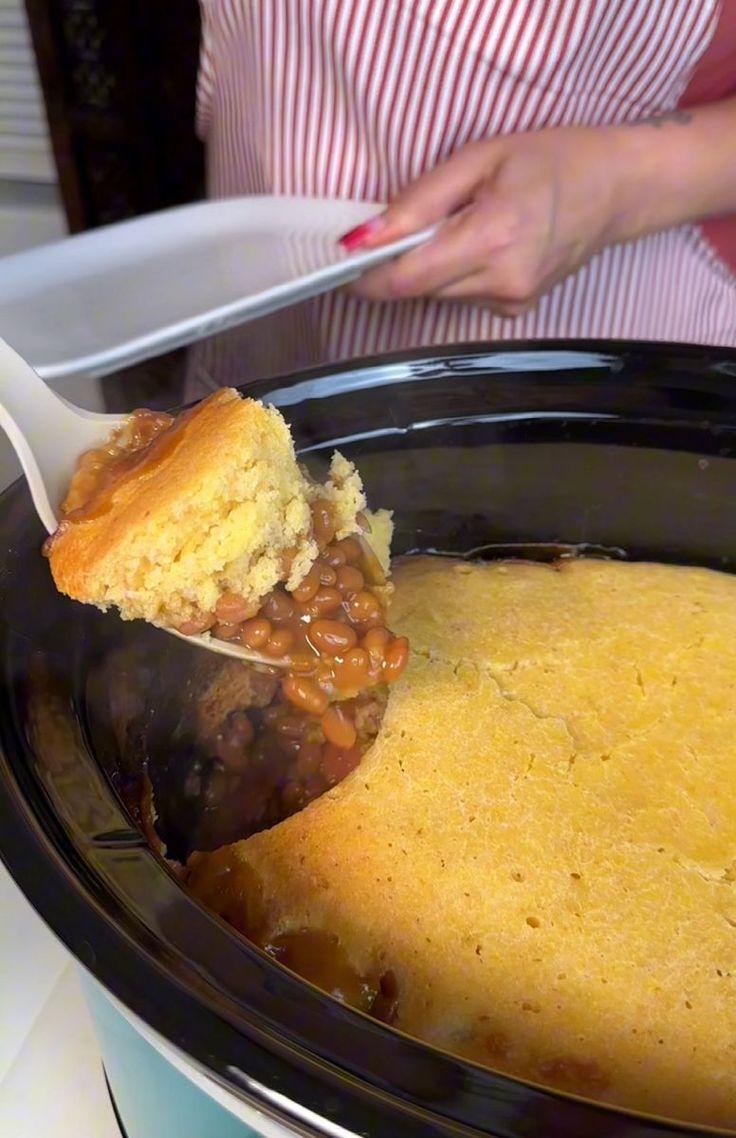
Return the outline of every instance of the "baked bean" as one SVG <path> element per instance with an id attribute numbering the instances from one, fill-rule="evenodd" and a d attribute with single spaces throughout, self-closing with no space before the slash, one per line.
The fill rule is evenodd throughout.
<path id="1" fill-rule="evenodd" d="M 357 642 L 357 632 L 346 623 L 334 620 L 319 619 L 312 622 L 309 626 L 309 640 L 320 654 L 324 653 L 330 656 L 340 656 L 347 650 L 356 646 Z"/>
<path id="2" fill-rule="evenodd" d="M 291 652 L 289 660 L 289 669 L 292 673 L 299 674 L 306 674 L 314 671 L 318 661 L 318 656 L 313 652 L 307 650 L 305 651 Z"/>
<path id="3" fill-rule="evenodd" d="M 347 596 L 355 595 L 361 592 L 364 588 L 365 584 L 363 574 L 354 566 L 346 565 L 339 568 L 336 572 L 336 584 L 341 593 Z"/>
<path id="4" fill-rule="evenodd" d="M 313 537 L 321 551 L 333 540 L 335 533 L 334 505 L 328 499 L 318 499 L 311 506 Z"/>
<path id="5" fill-rule="evenodd" d="M 285 621 L 290 619 L 294 614 L 295 608 L 292 600 L 285 591 L 278 589 L 274 589 L 263 602 L 261 608 L 261 614 L 270 620 L 279 621 Z"/>
<path id="6" fill-rule="evenodd" d="M 95 512 L 95 501 L 104 496 L 127 471 L 139 469 L 142 460 L 145 467 L 147 456 L 144 452 L 155 437 L 174 421 L 170 415 L 144 410 L 132 412 L 123 427 L 116 431 L 103 447 L 92 449 L 80 456 L 66 496 L 60 510 L 65 517 L 78 510 L 87 516 Z"/>
<path id="7" fill-rule="evenodd" d="M 77 469 L 81 471 L 96 470 L 103 466 L 108 453 L 103 448 L 94 448 L 83 453 L 78 460 L 77 465 Z"/>
<path id="8" fill-rule="evenodd" d="M 238 623 L 218 623 L 213 627 L 212 632 L 217 639 L 226 640 L 232 640 L 237 638 L 241 631 L 241 625 Z"/>
<path id="9" fill-rule="evenodd" d="M 226 769 L 233 772 L 244 772 L 251 764 L 250 745 L 250 740 L 240 736 L 227 728 L 216 739 L 216 754 Z"/>
<path id="10" fill-rule="evenodd" d="M 282 682 L 282 690 L 285 698 L 296 707 L 310 714 L 321 717 L 326 710 L 329 702 L 328 697 L 313 681 L 305 677 L 288 675 Z"/>
<path id="11" fill-rule="evenodd" d="M 297 738 L 293 738 L 287 735 L 279 734 L 276 739 L 275 744 L 282 757 L 285 757 L 290 763 L 296 760 L 300 752 L 302 745 L 302 741 Z"/>
<path id="12" fill-rule="evenodd" d="M 351 564 L 357 563 L 362 559 L 363 553 L 362 547 L 358 540 L 352 537 L 348 537 L 342 539 L 330 548 L 336 551 L 341 551 L 344 555 L 346 563 Z"/>
<path id="13" fill-rule="evenodd" d="M 321 718 L 321 726 L 327 741 L 342 749 L 348 750 L 354 746 L 357 738 L 357 734 L 354 722 L 338 704 L 332 704 Z"/>
<path id="14" fill-rule="evenodd" d="M 293 643 L 294 638 L 293 634 L 289 629 L 285 628 L 276 628 L 263 646 L 263 651 L 265 655 L 275 658 L 283 657 L 287 654 Z"/>
<path id="15" fill-rule="evenodd" d="M 303 717 L 287 713 L 280 716 L 275 723 L 275 728 L 278 734 L 287 737 L 295 739 L 302 739 L 309 729 L 310 725 L 309 721 Z"/>
<path id="16" fill-rule="evenodd" d="M 347 600 L 347 612 L 350 620 L 359 624 L 369 624 L 383 620 L 383 614 L 380 602 L 369 590 L 364 590 Z"/>
<path id="17" fill-rule="evenodd" d="M 227 717 L 227 731 L 242 743 L 248 744 L 252 742 L 254 737 L 254 727 L 248 715 L 245 711 L 234 711 Z"/>
<path id="18" fill-rule="evenodd" d="M 320 561 L 320 584 L 323 586 L 335 586 L 337 581 L 337 571 L 331 566 Z"/>
<path id="19" fill-rule="evenodd" d="M 269 727 L 277 728 L 280 721 L 283 715 L 283 705 L 277 705 L 273 704 L 264 709 L 261 714 L 264 724 Z"/>
<path id="20" fill-rule="evenodd" d="M 370 629 L 362 639 L 361 646 L 368 652 L 369 660 L 369 673 L 372 683 L 381 682 L 385 653 L 392 637 L 387 629 L 379 626 Z"/>
<path id="21" fill-rule="evenodd" d="M 187 771 L 182 788 L 184 797 L 194 799 L 200 796 L 202 788 L 202 760 L 198 759 L 193 762 Z"/>
<path id="22" fill-rule="evenodd" d="M 176 630 L 187 636 L 200 634 L 211 629 L 215 623 L 215 615 L 211 613 L 209 614 L 202 614 L 182 623 Z"/>
<path id="23" fill-rule="evenodd" d="M 288 547 L 281 555 L 280 560 L 281 579 L 286 579 L 290 574 L 294 561 L 299 551 L 297 546 Z"/>
<path id="24" fill-rule="evenodd" d="M 312 616 L 317 617 L 326 615 L 338 608 L 342 602 L 342 596 L 336 587 L 323 587 L 318 590 L 307 606 L 307 612 Z"/>
<path id="25" fill-rule="evenodd" d="M 344 552 L 336 546 L 329 546 L 323 553 L 324 560 L 331 566 L 337 568 L 346 564 L 346 557 Z"/>
<path id="26" fill-rule="evenodd" d="M 360 763 L 360 752 L 355 748 L 347 750 L 337 747 L 334 743 L 326 742 L 322 749 L 321 769 L 324 777 L 329 785 L 334 785 L 341 781 Z"/>
<path id="27" fill-rule="evenodd" d="M 386 652 L 383 669 L 383 676 L 387 683 L 391 683 L 398 679 L 405 669 L 409 658 L 409 640 L 405 637 L 397 637 L 389 646 Z"/>
<path id="28" fill-rule="evenodd" d="M 368 653 L 372 661 L 378 661 L 382 663 L 384 658 L 387 647 L 392 636 L 385 627 L 374 627 L 369 630 L 363 638 L 361 645 Z"/>
<path id="29" fill-rule="evenodd" d="M 370 664 L 368 653 L 362 648 L 356 647 L 345 653 L 341 660 L 336 661 L 334 669 L 336 685 L 340 690 L 359 690 L 368 685 Z"/>
<path id="30" fill-rule="evenodd" d="M 206 780 L 202 796 L 205 806 L 216 806 L 221 802 L 227 791 L 229 780 L 225 770 L 216 766 L 211 769 Z"/>
<path id="31" fill-rule="evenodd" d="M 241 634 L 241 640 L 247 647 L 254 650 L 261 649 L 268 641 L 272 634 L 272 624 L 268 619 L 262 618 L 256 618 L 243 623 Z"/>
<path id="32" fill-rule="evenodd" d="M 259 604 L 248 601 L 241 595 L 231 591 L 226 591 L 219 598 L 215 607 L 215 612 L 218 622 L 225 624 L 238 624 L 255 616 L 259 609 Z"/>
<path id="33" fill-rule="evenodd" d="M 301 747 L 297 760 L 296 767 L 296 774 L 302 778 L 308 777 L 314 775 L 318 771 L 320 764 L 322 752 L 322 745 L 318 743 L 304 743 Z"/>
<path id="34" fill-rule="evenodd" d="M 321 582 L 320 579 L 320 565 L 316 561 L 310 568 L 306 575 L 302 580 L 295 588 L 291 590 L 291 594 L 295 601 L 301 603 L 305 603 L 311 600 L 319 590 Z"/>
<path id="35" fill-rule="evenodd" d="M 166 412 L 158 412 L 144 408 L 133 410 L 125 430 L 128 436 L 124 445 L 126 449 L 136 450 L 148 445 L 159 433 L 173 424 L 173 416 Z M 119 443 L 108 448 L 107 453 L 111 456 L 115 456 L 121 447 Z"/>

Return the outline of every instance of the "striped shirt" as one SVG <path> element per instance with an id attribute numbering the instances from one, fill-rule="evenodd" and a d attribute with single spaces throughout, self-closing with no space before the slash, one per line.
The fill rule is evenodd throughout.
<path id="1" fill-rule="evenodd" d="M 199 131 L 207 143 L 209 196 L 250 194 L 301 195 L 382 202 L 469 141 L 544 127 L 626 123 L 686 104 L 716 51 L 726 83 L 713 97 L 736 91 L 736 25 L 734 0 L 297 0 L 202 0 L 203 36 L 198 96 Z M 381 304 L 335 293 L 218 337 L 193 353 L 194 389 L 363 354 L 456 341 L 552 337 L 621 337 L 736 345 L 736 269 L 700 227 L 687 225 L 606 249 L 542 297 L 532 310 L 517 318 L 498 317 L 479 305 L 426 300 Z M 736 219 L 727 220 L 730 241 Z"/>

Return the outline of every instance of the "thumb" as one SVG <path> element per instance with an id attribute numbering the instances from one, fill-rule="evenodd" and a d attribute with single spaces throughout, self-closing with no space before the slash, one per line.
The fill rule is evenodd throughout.
<path id="1" fill-rule="evenodd" d="M 468 204 L 480 182 L 492 172 L 495 164 L 488 148 L 494 144 L 487 142 L 465 146 L 440 165 L 422 175 L 408 186 L 390 202 L 385 211 L 340 237 L 340 244 L 349 252 L 362 248 L 373 248 L 419 231 L 428 226 L 442 221 Z"/>

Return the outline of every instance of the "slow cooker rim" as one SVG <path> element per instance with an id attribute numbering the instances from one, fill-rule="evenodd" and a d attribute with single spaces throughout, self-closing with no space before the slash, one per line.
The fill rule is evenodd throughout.
<path id="1" fill-rule="evenodd" d="M 508 341 L 467 341 L 421 349 L 402 349 L 375 355 L 366 355 L 280 374 L 240 386 L 239 390 L 251 397 L 263 400 L 273 399 L 276 406 L 290 405 L 297 389 L 302 388 L 300 403 L 314 397 L 325 398 L 331 394 L 330 390 L 308 389 L 312 381 L 325 381 L 321 387 L 329 389 L 331 379 L 339 375 L 352 382 L 345 391 L 374 386 L 375 373 L 384 369 L 403 368 L 403 375 L 386 376 L 386 386 L 400 379 L 476 374 L 479 361 L 494 375 L 522 376 L 541 363 L 549 374 L 569 373 L 575 383 L 575 373 L 592 369 L 617 375 L 641 361 L 653 369 L 642 385 L 651 388 L 663 372 L 671 383 L 674 362 L 686 372 L 689 379 L 707 377 L 723 386 L 724 394 L 731 397 L 732 409 L 736 417 L 736 398 L 728 388 L 729 380 L 736 380 L 736 347 L 703 345 L 689 342 L 583 338 L 573 339 L 542 338 Z M 374 373 L 370 383 L 360 384 L 361 377 Z M 578 376 L 576 381 L 587 387 L 586 378 Z M 621 384 L 621 392 L 624 396 L 627 388 Z"/>

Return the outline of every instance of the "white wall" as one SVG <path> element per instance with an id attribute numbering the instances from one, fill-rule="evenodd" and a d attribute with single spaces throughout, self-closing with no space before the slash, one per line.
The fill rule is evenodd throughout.
<path id="1" fill-rule="evenodd" d="M 56 186 L 4 178 L 0 178 L 0 257 L 59 239 L 66 235 L 66 225 Z"/>
<path id="2" fill-rule="evenodd" d="M 66 227 L 56 188 L 56 175 L 49 138 L 42 95 L 23 0 L 0 0 L 0 256 L 56 239 L 65 233 Z"/>
<path id="3" fill-rule="evenodd" d="M 2 257 L 63 238 L 67 232 L 65 218 L 59 197 L 53 160 L 38 77 L 22 0 L 0 0 L 0 274 L 2 270 Z M 87 380 L 65 380 L 54 386 L 69 399 L 93 410 L 104 410 L 99 382 Z M 10 445 L 0 430 L 0 489 L 20 475 L 20 468 Z"/>

